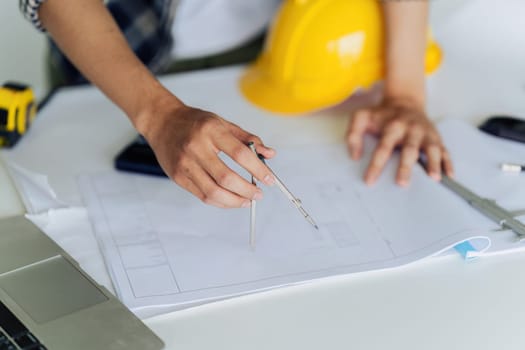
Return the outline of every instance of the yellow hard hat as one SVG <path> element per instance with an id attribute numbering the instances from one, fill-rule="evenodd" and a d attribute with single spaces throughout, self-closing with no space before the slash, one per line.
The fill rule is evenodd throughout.
<path id="1" fill-rule="evenodd" d="M 240 79 L 240 89 L 249 101 L 269 111 L 285 114 L 297 114 L 321 109 L 338 104 L 346 99 L 359 88 L 368 88 L 383 77 L 383 21 L 381 8 L 378 0 L 287 0 L 282 5 L 271 27 L 262 53 L 253 65 L 249 66 Z M 441 50 L 428 34 L 425 68 L 427 73 L 434 71 L 441 63 Z"/>

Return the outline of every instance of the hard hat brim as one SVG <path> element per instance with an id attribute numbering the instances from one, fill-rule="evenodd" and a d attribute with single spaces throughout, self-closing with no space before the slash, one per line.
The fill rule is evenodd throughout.
<path id="1" fill-rule="evenodd" d="M 366 79 L 361 79 L 364 83 L 356 85 L 349 83 L 342 89 L 336 92 L 329 98 L 324 99 L 308 100 L 304 98 L 300 99 L 293 95 L 293 91 L 292 84 L 284 84 L 281 82 L 275 82 L 268 73 L 268 70 L 264 63 L 264 60 L 260 59 L 246 68 L 239 80 L 239 87 L 244 96 L 252 103 L 260 108 L 268 111 L 286 116 L 291 116 L 315 112 L 321 110 L 338 105 L 346 100 L 358 89 L 366 89 L 373 85 L 376 79 L 372 79 L 366 82 Z M 425 63 L 425 74 L 432 74 L 441 64 L 443 57 L 441 48 L 434 42 L 430 42 L 426 52 Z M 363 72 L 358 72 L 367 77 L 371 74 L 363 74 Z M 375 71 L 377 67 L 373 66 Z"/>
<path id="2" fill-rule="evenodd" d="M 244 96 L 253 104 L 268 111 L 279 114 L 292 116 L 299 114 L 310 113 L 338 103 L 338 101 L 322 104 L 317 101 L 314 102 L 302 100 L 297 98 L 290 93 L 290 89 L 284 84 L 279 84 L 274 82 L 265 74 L 265 70 L 260 68 L 258 64 L 256 63 L 246 69 L 239 80 L 239 87 Z"/>

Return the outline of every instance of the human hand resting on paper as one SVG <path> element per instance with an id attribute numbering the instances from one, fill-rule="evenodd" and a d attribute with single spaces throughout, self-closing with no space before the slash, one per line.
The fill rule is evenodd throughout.
<path id="1" fill-rule="evenodd" d="M 353 159 L 359 159 L 363 151 L 363 138 L 366 132 L 379 136 L 379 141 L 364 177 L 367 184 L 372 184 L 376 181 L 395 148 L 400 146 L 401 156 L 395 182 L 403 186 L 408 185 L 413 167 L 416 163 L 421 150 L 427 157 L 427 172 L 433 179 L 440 180 L 442 171 L 451 176 L 453 171 L 450 157 L 436 129 L 425 113 L 425 57 L 428 28 L 428 1 L 382 1 L 386 37 L 384 58 L 385 62 L 384 99 L 379 106 L 358 110 L 352 116 L 347 135 L 347 140 L 350 154 Z"/>
<path id="2" fill-rule="evenodd" d="M 219 153 L 223 152 L 265 184 L 272 185 L 274 181 L 273 176 L 269 170 L 246 145 L 250 142 L 254 142 L 258 152 L 266 158 L 273 158 L 275 151 L 265 146 L 259 137 L 253 135 L 212 113 L 182 104 L 167 113 L 155 116 L 157 127 L 152 128 L 144 135 L 152 147 L 165 173 L 178 184 L 206 203 L 223 208 L 246 207 L 250 206 L 250 200 L 262 198 L 262 191 L 229 168 L 219 157 Z"/>
<path id="3" fill-rule="evenodd" d="M 365 133 L 372 133 L 380 138 L 364 177 L 366 183 L 371 185 L 376 181 L 396 147 L 400 147 L 400 160 L 395 182 L 404 187 L 409 184 L 413 165 L 417 163 L 421 150 L 427 155 L 427 171 L 429 176 L 436 180 L 440 181 L 442 168 L 447 175 L 452 175 L 453 169 L 450 157 L 433 123 L 427 118 L 423 109 L 419 104 L 409 98 L 386 98 L 379 106 L 361 109 L 353 114 L 348 130 L 347 139 L 350 155 L 355 160 L 361 159 L 363 151 L 363 140 Z"/>

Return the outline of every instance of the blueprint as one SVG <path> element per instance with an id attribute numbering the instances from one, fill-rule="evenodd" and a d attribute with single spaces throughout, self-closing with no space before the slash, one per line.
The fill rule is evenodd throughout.
<path id="1" fill-rule="evenodd" d="M 79 185 L 117 293 L 123 302 L 139 315 L 157 313 L 151 310 L 174 310 L 214 300 L 345 274 L 395 267 L 437 254 L 459 242 L 475 237 L 479 251 L 491 245 L 487 236 L 494 224 L 472 209 L 461 199 L 425 175 L 423 169 L 415 168 L 410 188 L 402 188 L 394 184 L 395 161 L 391 162 L 376 185 L 369 187 L 364 184 L 361 177 L 369 159 L 356 162 L 350 160 L 343 144 L 281 149 L 269 165 L 298 197 L 320 227 L 318 231 L 306 221 L 276 187 L 263 187 L 264 197 L 257 205 L 257 243 L 255 251 L 249 247 L 249 209 L 220 209 L 206 205 L 166 179 L 114 172 L 80 176 Z"/>

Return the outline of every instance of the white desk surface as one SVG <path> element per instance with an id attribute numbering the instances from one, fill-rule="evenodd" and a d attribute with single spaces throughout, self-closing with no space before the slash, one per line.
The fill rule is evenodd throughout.
<path id="1" fill-rule="evenodd" d="M 483 258 L 467 264 L 455 256 L 431 259 L 390 271 L 352 275 L 223 301 L 147 320 L 147 324 L 165 340 L 168 349 L 416 349 L 523 349 L 525 345 L 525 272 L 525 254 Z M 434 118 L 453 117 L 478 122 L 492 113 L 504 113 L 525 116 L 525 45 L 523 37 L 497 35 L 496 31 L 508 31 L 512 17 L 487 29 L 488 20 L 470 21 L 474 5 L 452 16 L 445 27 L 434 29 L 444 48 L 445 60 L 439 72 L 429 80 L 429 112 Z M 92 88 L 66 89 L 41 113 L 32 130 L 10 155 L 21 165 L 31 170 L 46 174 L 59 197 L 74 205 L 82 205 L 74 179 L 77 174 L 111 169 L 113 156 L 133 138 L 134 132 L 126 118 L 98 92 Z M 316 142 L 331 142 L 342 137 L 347 120 L 341 109 L 297 119 L 285 119 L 257 110 L 242 99 L 234 85 L 242 68 L 234 67 L 165 78 L 165 84 L 188 103 L 212 110 L 262 136 L 268 144 L 275 146 Z M 23 208 L 2 165 L 0 164 L 0 217 L 24 212 Z M 98 277 L 104 274 L 101 261 L 85 269 Z M 100 258 L 93 250 L 92 255 L 76 256 L 81 263 Z M 83 237 L 92 241 L 91 249 L 97 249 L 93 237 Z"/>

